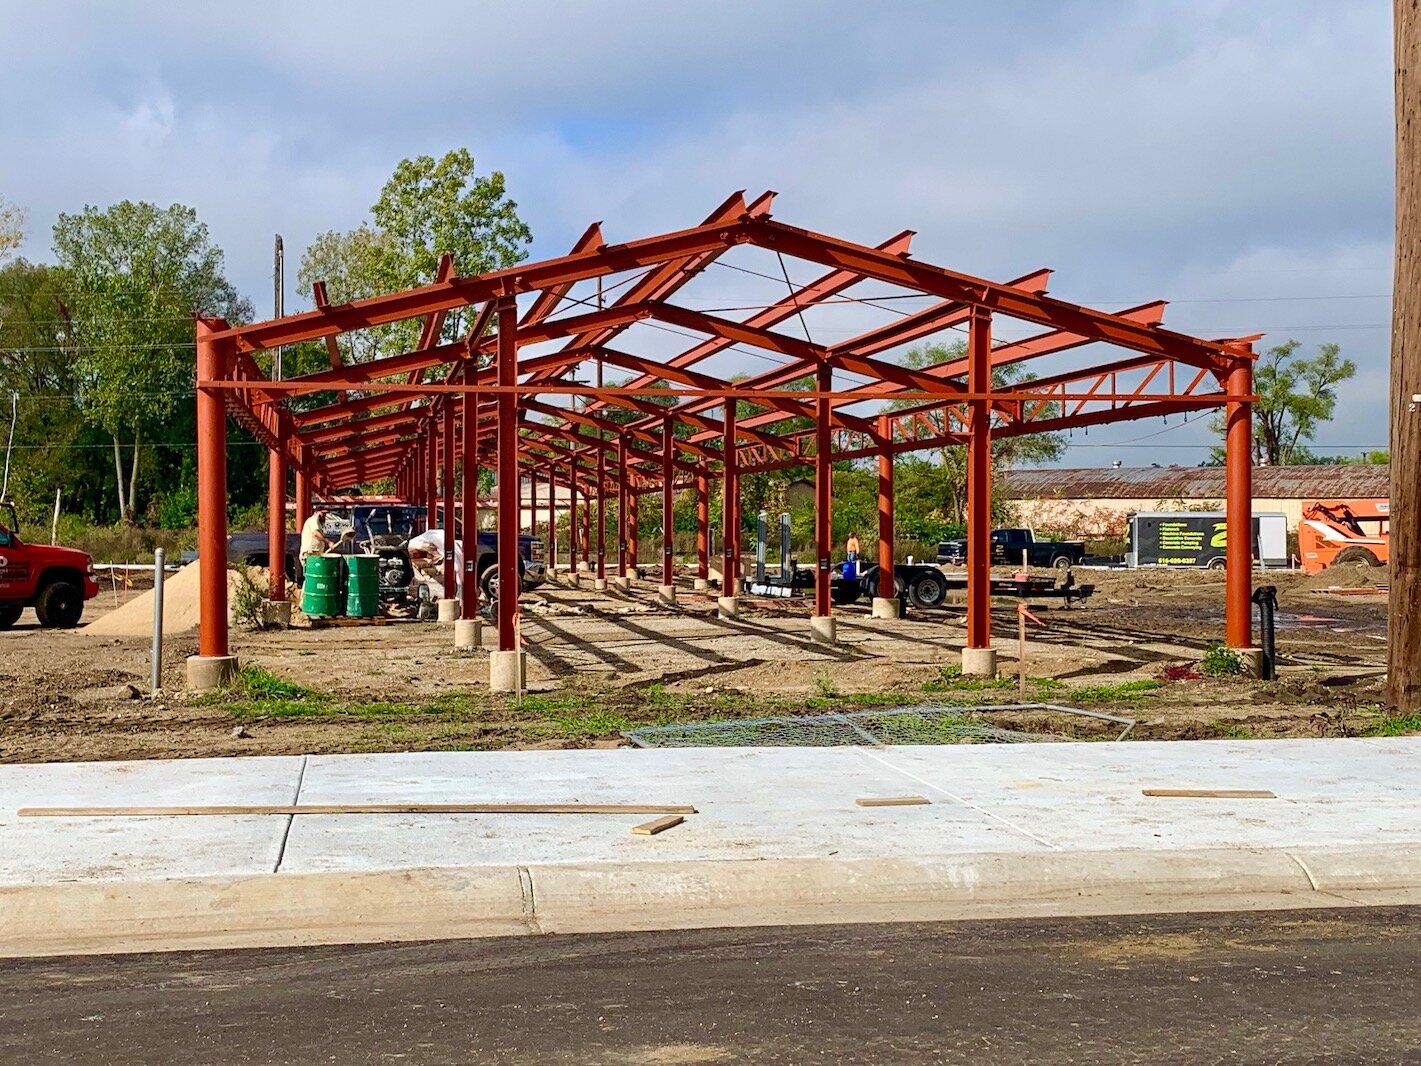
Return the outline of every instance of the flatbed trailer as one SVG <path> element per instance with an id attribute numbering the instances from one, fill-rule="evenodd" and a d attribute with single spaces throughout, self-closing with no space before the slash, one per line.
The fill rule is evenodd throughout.
<path id="1" fill-rule="evenodd" d="M 928 564 L 900 564 L 895 564 L 895 589 L 898 595 L 918 607 L 935 607 L 943 604 L 950 592 L 966 592 L 968 581 L 966 574 L 950 574 Z M 1090 598 L 1096 588 L 1093 584 L 1075 585 L 1072 575 L 1059 582 L 1055 577 L 1022 574 L 1009 577 L 992 577 L 989 584 L 990 595 L 1023 599 L 1063 599 L 1067 605 Z M 845 563 L 835 567 L 831 582 L 831 596 L 836 604 L 847 605 L 863 597 L 877 596 L 878 568 L 874 563 L 856 568 L 854 577 L 845 577 Z"/>

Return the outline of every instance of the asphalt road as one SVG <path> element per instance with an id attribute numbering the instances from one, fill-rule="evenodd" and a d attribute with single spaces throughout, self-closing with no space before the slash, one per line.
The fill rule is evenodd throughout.
<path id="1" fill-rule="evenodd" d="M 1421 908 L 1222 915 L 735 930 L 483 940 L 387 946 L 49 959 L 0 962 L 0 1062 L 28 1063 L 580 1063 L 1094 1063 L 1421 1063 Z"/>

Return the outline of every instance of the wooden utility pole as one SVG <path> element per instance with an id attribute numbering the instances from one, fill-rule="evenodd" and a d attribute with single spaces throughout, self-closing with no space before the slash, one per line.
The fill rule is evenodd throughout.
<path id="1" fill-rule="evenodd" d="M 1396 145 L 1396 245 L 1390 390 L 1390 580 L 1388 637 L 1388 704 L 1399 713 L 1421 712 L 1421 552 L 1421 398 L 1421 355 L 1421 0 L 1394 0 Z"/>

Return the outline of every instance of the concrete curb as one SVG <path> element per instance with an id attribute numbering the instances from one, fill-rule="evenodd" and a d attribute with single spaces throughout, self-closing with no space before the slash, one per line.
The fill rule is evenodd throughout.
<path id="1" fill-rule="evenodd" d="M 1414 847 L 1002 853 L 910 859 L 774 859 L 283 874 L 153 881 L 62 883 L 0 887 L 0 957 L 444 939 L 560 932 L 601 932 L 706 927 L 1258 909 L 1284 909 L 1408 902 L 1421 898 L 1421 856 Z"/>

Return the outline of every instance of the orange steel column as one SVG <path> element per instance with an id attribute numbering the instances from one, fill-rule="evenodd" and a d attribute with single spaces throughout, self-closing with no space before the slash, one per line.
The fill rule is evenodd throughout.
<path id="1" fill-rule="evenodd" d="M 877 597 L 887 599 L 895 598 L 894 545 L 895 539 L 894 516 L 894 457 L 889 447 L 891 443 L 891 419 L 887 416 L 879 416 L 878 429 L 881 449 L 878 458 L 878 520 L 879 540 L 877 557 L 879 567 Z"/>
<path id="2" fill-rule="evenodd" d="M 674 428 L 672 420 L 668 417 L 663 419 L 662 494 L 662 585 L 674 585 L 674 547 L 673 543 L 674 521 Z"/>
<path id="3" fill-rule="evenodd" d="M 1247 402 L 1230 402 L 1226 408 L 1226 581 L 1225 626 L 1226 645 L 1235 648 L 1252 647 L 1252 592 L 1253 536 L 1251 475 L 1252 471 L 1252 404 Z M 1249 395 L 1252 390 L 1252 366 L 1249 360 L 1239 359 L 1228 375 L 1227 388 L 1231 395 Z"/>
<path id="4" fill-rule="evenodd" d="M 455 489 L 455 411 L 454 396 L 449 394 L 442 406 L 442 425 L 443 437 L 442 458 L 443 518 L 441 526 L 444 532 L 444 555 L 443 582 L 445 599 L 454 599 L 457 595 L 457 576 L 454 551 L 456 528 L 454 517 Z"/>
<path id="5" fill-rule="evenodd" d="M 196 399 L 197 468 L 198 480 L 198 548 L 200 567 L 199 655 L 205 657 L 224 657 L 229 655 L 227 565 L 227 483 L 225 405 L 222 390 L 198 387 Z M 199 381 L 219 379 L 225 376 L 224 356 L 210 337 L 215 328 L 201 318 L 196 321 L 196 375 Z"/>
<path id="6" fill-rule="evenodd" d="M 598 481 L 596 503 L 596 579 L 605 582 L 606 577 L 605 556 L 606 546 L 605 542 L 606 508 L 606 473 L 605 448 L 601 446 L 601 439 L 599 434 L 599 445 L 597 459 L 597 477 Z"/>
<path id="7" fill-rule="evenodd" d="M 437 470 L 438 466 L 438 438 L 436 425 L 431 421 L 426 433 L 425 482 L 426 529 L 438 528 L 437 514 L 438 500 Z"/>
<path id="8" fill-rule="evenodd" d="M 627 484 L 627 439 L 624 432 L 619 436 L 618 449 L 618 480 L 617 519 L 618 563 L 618 577 L 626 578 L 628 565 L 627 512 L 628 495 Z"/>
<path id="9" fill-rule="evenodd" d="M 733 596 L 738 595 L 739 584 L 740 528 L 740 504 L 736 423 L 737 415 L 735 400 L 727 398 L 724 409 L 723 466 L 723 567 L 722 588 L 726 595 Z"/>
<path id="10" fill-rule="evenodd" d="M 627 552 L 630 560 L 628 565 L 633 568 L 639 566 L 639 495 L 632 493 L 629 488 L 628 515 Z"/>
<path id="11" fill-rule="evenodd" d="M 555 465 L 549 462 L 546 472 L 546 479 L 548 488 L 546 532 L 546 562 L 550 579 L 556 567 L 557 557 L 556 514 L 555 500 L 556 492 L 556 477 Z"/>
<path id="12" fill-rule="evenodd" d="M 696 527 L 697 577 L 708 582 L 709 576 L 709 492 L 707 472 L 705 462 L 701 461 L 698 465 L 695 480 L 696 502 Z"/>
<path id="13" fill-rule="evenodd" d="M 279 435 L 277 447 L 269 449 L 268 507 L 268 546 L 269 580 L 268 598 L 275 601 L 284 601 L 286 597 L 285 565 L 286 549 L 286 461 L 285 451 L 286 437 L 284 432 Z"/>
<path id="14" fill-rule="evenodd" d="M 518 540 L 519 520 L 517 395 L 512 391 L 500 391 L 497 396 L 497 457 L 498 473 L 497 558 L 499 578 L 499 594 L 497 602 L 498 646 L 500 651 L 517 651 L 516 618 L 520 586 L 518 567 Z M 517 384 L 517 303 L 510 298 L 501 303 L 498 310 L 497 363 L 496 380 L 501 388 L 510 390 Z"/>
<path id="15" fill-rule="evenodd" d="M 310 517 L 312 504 L 310 480 L 303 466 L 298 464 L 295 475 L 295 527 L 298 532 L 302 530 L 306 521 Z"/>
<path id="16" fill-rule="evenodd" d="M 576 467 L 576 459 L 569 456 L 569 506 L 568 510 L 569 542 L 569 570 L 572 575 L 576 575 L 578 566 L 579 531 L 578 522 Z"/>
<path id="17" fill-rule="evenodd" d="M 582 497 L 582 507 L 580 531 L 580 547 L 581 557 L 586 561 L 590 570 L 593 560 L 591 530 L 593 509 L 593 495 L 585 488 Z"/>
<path id="18" fill-rule="evenodd" d="M 816 446 L 815 469 L 815 516 L 816 562 L 814 615 L 827 618 L 831 613 L 830 586 L 830 573 L 832 550 L 832 477 L 831 454 L 831 404 L 826 394 L 832 387 L 832 371 L 828 363 L 821 363 L 816 372 L 816 385 L 820 395 L 815 402 L 815 434 Z"/>
<path id="19" fill-rule="evenodd" d="M 968 515 L 967 544 L 968 591 L 967 598 L 967 645 L 971 648 L 990 648 L 991 495 L 990 478 L 991 465 L 990 400 L 984 397 L 970 401 L 967 500 Z M 974 305 L 970 322 L 968 360 L 969 364 L 968 381 L 969 391 L 974 394 L 984 394 L 990 391 L 991 314 L 985 307 Z"/>
<path id="20" fill-rule="evenodd" d="M 464 562 L 464 571 L 462 575 L 461 618 L 468 620 L 476 618 L 479 608 L 476 576 L 478 507 L 477 502 L 478 470 L 477 425 L 478 396 L 474 393 L 465 393 L 461 401 L 462 411 L 461 437 L 462 467 L 461 487 L 462 503 L 462 526 L 461 551 Z"/>

